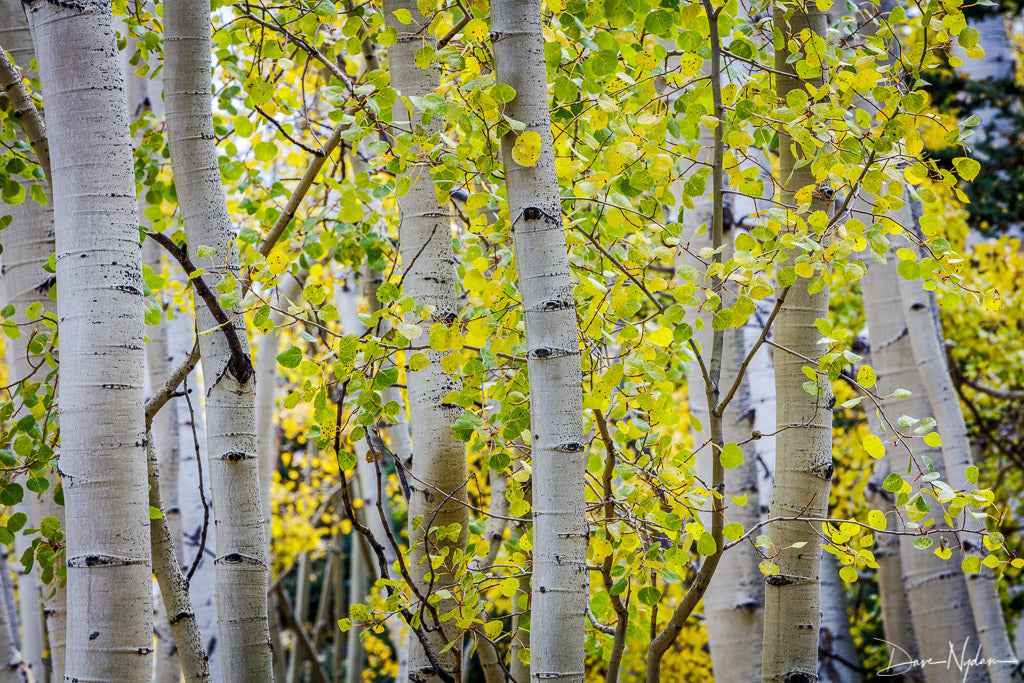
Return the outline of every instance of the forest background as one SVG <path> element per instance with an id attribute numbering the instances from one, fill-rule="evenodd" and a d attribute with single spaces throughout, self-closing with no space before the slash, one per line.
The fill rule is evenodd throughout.
<path id="1" fill-rule="evenodd" d="M 12 570 L 0 580 L 0 655 L 12 680 L 500 680 L 871 681 L 908 657 L 942 663 L 891 669 L 908 680 L 1018 680 L 1024 651 L 1021 534 L 1022 389 L 1020 220 L 1024 191 L 1019 8 L 954 2 L 789 4 L 564 0 L 334 4 L 54 2 L 2 0 L 3 231 L 5 368 L 0 539 Z"/>

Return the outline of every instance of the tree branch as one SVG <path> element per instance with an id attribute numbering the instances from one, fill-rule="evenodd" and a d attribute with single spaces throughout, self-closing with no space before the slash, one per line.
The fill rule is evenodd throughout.
<path id="1" fill-rule="evenodd" d="M 145 417 L 148 428 L 155 416 L 172 397 L 183 380 L 196 366 L 200 357 L 198 343 L 196 341 L 190 353 L 168 376 L 163 386 L 148 399 L 145 404 Z"/>
<path id="2" fill-rule="evenodd" d="M 52 189 L 52 179 L 50 165 L 49 144 L 42 118 L 25 86 L 17 67 L 0 46 L 0 82 L 8 98 L 13 115 L 23 128 L 36 155 L 36 161 L 42 169 L 48 184 Z"/>
<path id="3" fill-rule="evenodd" d="M 254 372 L 251 360 L 244 351 L 235 328 L 220 305 L 216 296 L 199 275 L 193 276 L 198 269 L 190 259 L 186 247 L 179 247 L 167 236 L 158 232 L 150 232 L 146 234 L 167 250 L 179 263 L 184 269 L 196 291 L 204 301 L 225 335 L 231 354 L 231 359 L 227 368 L 237 380 L 243 384 L 253 377 Z"/>

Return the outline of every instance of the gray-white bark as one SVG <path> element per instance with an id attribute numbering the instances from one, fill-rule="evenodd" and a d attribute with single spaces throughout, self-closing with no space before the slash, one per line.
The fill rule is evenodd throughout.
<path id="1" fill-rule="evenodd" d="M 916 550 L 908 537 L 901 537 L 900 550 L 904 588 L 910 608 L 920 657 L 944 661 L 951 646 L 959 648 L 966 642 L 971 653 L 977 644 L 973 615 L 963 574 L 954 561 L 942 561 L 930 551 Z M 882 411 L 891 420 L 903 414 L 922 418 L 933 414 L 910 345 L 901 302 L 895 261 L 891 260 L 886 266 L 869 261 L 867 274 L 862 280 L 865 313 L 872 340 L 872 360 L 878 377 L 877 390 L 881 395 L 891 395 L 898 387 L 911 391 L 911 396 L 904 399 L 888 399 L 882 402 Z M 887 455 L 892 471 L 906 473 L 911 467 L 910 454 L 904 446 L 887 446 Z M 928 447 L 915 441 L 913 447 L 915 458 L 919 464 L 923 456 L 931 457 L 937 468 L 942 467 L 944 449 Z M 925 673 L 929 682 L 961 680 L 962 674 L 942 667 L 929 667 Z M 912 645 L 892 640 L 890 646 L 910 652 Z M 972 671 L 972 680 L 989 680 L 986 671 Z M 937 505 L 931 509 L 942 529 L 942 514 Z M 897 219 L 904 223 L 908 212 L 904 211 Z M 946 532 L 946 542 L 957 542 Z M 893 436 L 891 430 L 884 434 L 890 440 Z"/>
<path id="2" fill-rule="evenodd" d="M 804 391 L 804 365 L 816 366 L 800 357 L 816 359 L 823 354 L 814 322 L 828 316 L 829 286 L 813 294 L 808 293 L 809 279 L 799 278 L 790 287 L 775 322 L 777 423 L 776 462 L 770 517 L 826 516 L 832 467 L 831 394 L 828 378 L 817 378 L 818 396 Z M 764 641 L 762 673 L 765 682 L 779 683 L 792 680 L 817 681 L 818 634 L 820 623 L 820 538 L 808 522 L 776 521 L 768 525 L 779 572 L 766 578 Z M 816 183 L 809 164 L 797 168 L 792 139 L 784 130 L 779 133 L 781 202 L 791 206 L 795 191 Z M 787 38 L 805 29 L 824 37 L 827 23 L 822 12 L 810 7 L 805 11 L 796 11 L 787 19 L 780 8 L 775 8 L 775 26 Z M 803 88 L 802 82 L 791 76 L 776 75 L 776 94 L 782 102 L 792 89 Z M 793 65 L 787 64 L 788 50 L 775 51 L 776 71 L 793 74 Z M 827 210 L 827 202 L 819 198 L 811 203 L 811 210 Z M 787 265 L 803 250 L 790 250 Z M 806 544 L 793 549 L 795 543 Z"/>
<path id="3" fill-rule="evenodd" d="M 845 592 L 843 582 L 839 576 L 839 564 L 835 555 L 824 551 L 822 555 L 822 620 L 819 634 L 820 644 L 820 659 L 818 667 L 819 680 L 835 683 L 860 683 L 862 676 L 859 669 L 859 656 L 850 631 L 850 619 L 847 609 Z"/>
<path id="4" fill-rule="evenodd" d="M 429 351 L 430 364 L 417 372 L 407 368 L 407 391 L 415 453 L 409 482 L 412 492 L 409 504 L 410 572 L 421 593 L 451 586 L 454 579 L 446 562 L 431 573 L 429 557 L 441 551 L 442 544 L 431 538 L 429 528 L 457 524 L 462 528 L 456 541 L 442 543 L 453 551 L 466 545 L 468 513 L 465 504 L 466 461 L 465 444 L 453 435 L 451 428 L 463 410 L 445 398 L 460 387 L 459 381 L 440 367 L 444 353 Z M 448 208 L 438 200 L 429 164 L 411 163 L 405 171 L 411 183 L 408 193 L 398 200 L 401 217 L 399 235 L 404 293 L 417 303 L 433 305 L 433 315 L 423 326 L 427 328 L 435 321 L 449 326 L 457 321 L 457 281 Z M 398 31 L 398 41 L 388 49 L 388 66 L 392 85 L 402 97 L 393 108 L 394 125 L 401 130 L 411 130 L 428 137 L 439 130 L 437 118 L 425 125 L 411 99 L 433 93 L 440 83 L 440 69 L 435 65 L 422 70 L 415 66 L 415 53 L 434 36 L 430 31 L 418 32 L 428 23 L 413 0 L 387 0 L 384 4 L 386 22 Z M 428 639 L 443 668 L 458 681 L 461 676 L 460 650 L 456 646 L 442 653 L 445 645 L 463 636 L 452 619 L 428 632 Z M 409 672 L 429 681 L 439 680 L 422 646 L 414 642 L 410 652 Z M 398 9 L 407 9 L 413 18 L 410 26 L 402 25 L 393 14 Z M 438 602 L 436 610 L 439 615 L 454 609 L 453 601 Z M 423 604 L 428 621 L 432 621 L 431 608 Z"/>
<path id="5" fill-rule="evenodd" d="M 95 0 L 58 4 L 37 0 L 25 4 L 39 62 L 51 142 L 56 248 L 59 329 L 61 338 L 61 466 L 64 473 L 69 603 L 65 676 L 73 680 L 106 681 L 148 681 L 151 675 L 152 638 L 151 575 L 143 400 L 144 363 L 141 264 L 131 142 L 123 83 L 109 4 Z"/>
<path id="6" fill-rule="evenodd" d="M 582 376 L 572 277 L 569 265 L 549 115 L 540 0 L 497 0 L 492 6 L 492 34 L 497 80 L 511 86 L 517 93 L 503 113 L 527 126 L 518 134 L 508 133 L 502 140 L 502 157 L 524 320 L 530 396 L 534 542 L 531 618 L 531 680 L 584 681 L 584 638 L 589 579 L 586 566 L 587 522 L 585 517 Z M 539 135 L 539 158 L 533 166 L 521 166 L 513 159 L 513 146 L 524 133 Z"/>
<path id="7" fill-rule="evenodd" d="M 934 297 L 915 282 L 899 278 L 899 289 L 910 345 L 930 407 L 942 441 L 942 459 L 935 464 L 940 477 L 956 490 L 970 490 L 975 487 L 967 480 L 966 470 L 975 464 L 961 405 L 948 368 L 943 334 Z M 1017 660 L 1009 639 L 992 569 L 982 564 L 978 572 L 967 575 L 966 583 L 982 654 L 988 662 L 989 674 L 994 682 L 1021 680 Z M 967 506 L 955 521 L 963 523 L 966 533 L 959 534 L 959 542 L 964 553 L 983 557 L 988 554 L 979 536 L 985 531 L 985 517 Z"/>
<path id="8" fill-rule="evenodd" d="M 239 342 L 241 358 L 233 356 L 224 328 L 200 338 L 206 400 L 207 444 L 217 533 L 215 569 L 218 618 L 218 644 L 224 680 L 269 681 L 273 675 L 267 611 L 268 554 L 264 533 L 255 432 L 255 384 L 249 356 L 244 317 L 239 310 L 231 310 L 229 327 Z M 177 193 L 191 258 L 198 264 L 197 248 L 208 245 L 217 251 L 203 277 L 229 273 L 237 278 L 237 252 L 218 165 L 211 106 L 211 40 L 210 5 L 207 0 L 169 3 L 164 6 L 165 70 L 165 94 L 168 137 Z M 208 306 L 196 300 L 196 314 L 199 328 L 206 331 L 219 326 Z"/>

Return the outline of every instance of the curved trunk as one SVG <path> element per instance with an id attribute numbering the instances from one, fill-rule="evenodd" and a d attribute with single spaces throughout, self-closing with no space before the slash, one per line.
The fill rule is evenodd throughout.
<path id="1" fill-rule="evenodd" d="M 407 370 L 407 391 L 415 453 L 409 482 L 412 492 L 409 504 L 410 571 L 420 593 L 450 587 L 455 579 L 446 563 L 431 572 L 429 558 L 446 546 L 451 553 L 465 547 L 468 516 L 465 500 L 466 465 L 465 444 L 452 434 L 451 428 L 463 410 L 444 398 L 461 387 L 458 379 L 442 370 L 441 361 L 447 353 L 429 352 L 430 364 L 418 371 Z M 404 293 L 418 304 L 430 304 L 434 309 L 432 320 L 448 326 L 457 321 L 457 282 L 448 208 L 438 200 L 429 164 L 411 163 L 406 171 L 411 187 L 398 201 L 401 214 L 399 235 Z M 436 65 L 422 71 L 415 66 L 415 54 L 425 42 L 432 41 L 432 32 L 426 31 L 422 39 L 416 32 L 427 23 L 414 0 L 387 0 L 384 5 L 387 23 L 398 31 L 398 41 L 388 49 L 388 65 L 392 85 L 402 96 L 393 108 L 394 124 L 398 129 L 411 129 L 428 138 L 440 129 L 437 118 L 424 125 L 412 99 L 429 95 L 439 86 L 440 72 Z M 453 647 L 442 653 L 446 645 L 462 638 L 462 632 L 451 619 L 428 631 L 429 643 L 444 669 L 458 681 L 461 676 L 460 648 Z M 410 650 L 409 676 L 418 675 L 426 681 L 440 680 L 430 663 L 423 647 L 417 643 Z M 434 541 L 427 527 L 454 526 L 462 528 L 455 541 Z M 443 614 L 455 608 L 455 602 L 444 599 L 433 608 L 422 606 L 428 621 L 433 621 L 432 613 Z M 408 10 L 412 17 L 411 26 L 402 25 L 393 14 L 400 9 Z"/>
<path id="2" fill-rule="evenodd" d="M 196 300 L 196 317 L 200 330 L 218 329 L 200 338 L 206 400 L 207 438 L 211 488 L 217 532 L 215 570 L 218 618 L 218 643 L 224 680 L 269 681 L 273 675 L 267 611 L 268 560 L 260 496 L 255 431 L 255 390 L 243 315 L 236 308 L 226 313 L 232 321 L 222 330 L 207 305 Z M 203 277 L 210 278 L 219 273 L 237 278 L 237 252 L 218 165 L 211 106 L 211 30 L 209 1 L 184 1 L 165 4 L 165 93 L 168 136 L 173 171 L 190 256 L 198 263 L 196 251 L 202 244 L 217 250 Z M 233 355 L 228 339 L 233 334 L 238 347 Z"/>
<path id="3" fill-rule="evenodd" d="M 534 542 L 531 618 L 531 680 L 584 681 L 585 612 L 589 598 L 586 559 L 588 527 L 585 515 L 582 375 L 575 306 L 550 125 L 540 0 L 497 0 L 492 6 L 492 36 L 498 81 L 513 87 L 516 95 L 503 112 L 510 118 L 527 123 L 524 131 L 502 137 L 502 153 L 525 330 L 530 396 Z M 539 137 L 539 157 L 532 167 L 517 164 L 512 150 L 518 139 L 527 134 Z"/>
<path id="4" fill-rule="evenodd" d="M 93 0 L 59 5 L 37 0 L 26 5 L 34 42 L 42 48 L 37 55 L 44 91 L 51 144 L 56 245 L 59 332 L 61 337 L 61 467 L 65 474 L 67 589 L 70 599 L 67 628 L 66 678 L 93 681 L 149 681 L 152 667 L 152 605 L 148 499 L 145 462 L 143 308 L 141 265 L 132 153 L 124 90 L 109 4 Z"/>
<path id="5" fill-rule="evenodd" d="M 817 377 L 817 396 L 804 391 L 804 365 L 817 366 L 799 356 L 815 360 L 823 355 L 815 320 L 828 318 L 829 291 L 827 285 L 814 294 L 808 291 L 811 280 L 799 277 L 790 287 L 775 322 L 775 381 L 777 400 L 777 430 L 775 477 L 769 517 L 803 516 L 821 518 L 827 514 L 832 464 L 831 446 L 832 400 L 828 378 Z M 773 683 L 794 680 L 816 681 L 820 608 L 820 542 L 815 525 L 797 521 L 775 521 L 768 526 L 775 552 L 783 549 L 775 560 L 779 573 L 766 578 L 763 665 L 763 680 Z M 792 205 L 795 191 L 816 183 L 809 164 L 795 169 L 794 141 L 783 129 L 779 134 L 781 197 L 783 204 Z M 814 35 L 825 36 L 826 17 L 814 8 L 794 12 L 788 20 L 778 7 L 775 11 L 775 26 L 786 39 L 808 28 Z M 803 88 L 802 80 L 779 74 L 776 78 L 777 97 L 783 102 L 791 90 Z M 787 63 L 788 51 L 784 47 L 775 51 L 775 70 L 793 75 L 793 65 Z M 828 210 L 827 202 L 816 198 L 809 210 Z M 789 251 L 789 265 L 802 250 Z M 794 543 L 805 543 L 801 548 L 790 548 Z"/>

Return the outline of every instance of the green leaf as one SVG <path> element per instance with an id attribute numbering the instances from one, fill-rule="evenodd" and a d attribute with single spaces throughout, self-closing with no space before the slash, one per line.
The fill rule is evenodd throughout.
<path id="1" fill-rule="evenodd" d="M 723 530 L 723 535 L 726 540 L 735 540 L 743 536 L 744 531 L 743 526 L 739 523 L 734 522 L 726 525 Z"/>
<path id="2" fill-rule="evenodd" d="M 339 451 L 337 455 L 337 460 L 340 470 L 344 472 L 352 469 L 356 464 L 356 457 L 354 453 L 347 451 Z"/>
<path id="3" fill-rule="evenodd" d="M 514 161 L 521 166 L 526 167 L 531 167 L 535 165 L 539 159 L 541 150 L 542 141 L 539 133 L 532 131 L 525 131 L 518 136 L 512 150 L 512 156 Z"/>
<path id="4" fill-rule="evenodd" d="M 904 482 L 901 476 L 897 473 L 890 473 L 884 480 L 882 486 L 885 491 L 896 493 L 901 490 Z"/>
<path id="5" fill-rule="evenodd" d="M 977 484 L 979 476 L 979 471 L 978 467 L 972 465 L 965 468 L 965 476 L 968 482 L 972 484 Z"/>
<path id="6" fill-rule="evenodd" d="M 276 358 L 279 364 L 286 368 L 297 368 L 302 359 L 302 350 L 295 346 L 291 346 L 289 349 L 279 354 Z"/>
<path id="7" fill-rule="evenodd" d="M 717 546 L 713 537 L 710 533 L 705 531 L 700 537 L 697 542 L 697 552 L 701 555 L 707 556 L 714 555 L 717 550 Z"/>
<path id="8" fill-rule="evenodd" d="M 924 537 L 918 537 L 913 540 L 913 545 L 916 549 L 921 550 L 926 550 L 932 546 L 933 542 L 931 538 L 926 536 Z"/>
<path id="9" fill-rule="evenodd" d="M 736 443 L 728 443 L 723 448 L 720 455 L 720 459 L 722 466 L 726 469 L 733 469 L 741 465 L 744 459 L 742 451 Z"/>
<path id="10" fill-rule="evenodd" d="M 980 557 L 975 555 L 968 555 L 963 558 L 961 567 L 964 572 L 970 574 L 976 573 L 980 571 L 981 563 Z"/>
<path id="11" fill-rule="evenodd" d="M 637 596 L 641 603 L 650 606 L 654 606 L 660 601 L 661 593 L 658 588 L 651 586 L 646 586 L 638 591 Z"/>
<path id="12" fill-rule="evenodd" d="M 965 157 L 959 157 L 953 160 L 954 167 L 959 175 L 967 181 L 971 181 L 975 179 L 980 171 L 980 163 L 976 160 Z"/>

